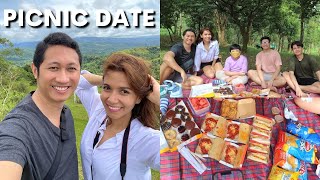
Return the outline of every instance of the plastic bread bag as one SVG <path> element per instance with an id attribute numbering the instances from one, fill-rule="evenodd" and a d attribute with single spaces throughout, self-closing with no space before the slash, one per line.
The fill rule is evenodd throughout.
<path id="1" fill-rule="evenodd" d="M 291 155 L 299 159 L 312 164 L 319 164 L 319 161 L 316 156 L 317 149 L 314 145 L 306 141 L 288 133 L 282 132 L 284 131 L 279 131 L 278 140 L 278 144 L 277 142 L 276 148 L 281 149 L 286 152 L 287 152 Z"/>
<path id="2" fill-rule="evenodd" d="M 286 152 L 281 150 L 282 149 L 276 149 L 274 153 L 274 155 L 273 164 L 278 166 L 286 170 L 294 172 L 299 172 L 299 179 L 302 180 L 307 180 L 307 170 L 305 162 L 301 160 L 299 160 Z"/>
<path id="3" fill-rule="evenodd" d="M 295 121 L 289 120 L 287 124 L 287 132 L 288 132 L 301 138 L 305 140 L 318 146 L 320 146 L 320 135 L 318 134 L 312 129 L 302 125 L 301 123 Z"/>
<path id="4" fill-rule="evenodd" d="M 275 165 L 273 165 L 271 171 L 269 175 L 268 180 L 298 180 L 299 174 L 299 172 L 293 172 L 286 170 L 283 169 Z"/>

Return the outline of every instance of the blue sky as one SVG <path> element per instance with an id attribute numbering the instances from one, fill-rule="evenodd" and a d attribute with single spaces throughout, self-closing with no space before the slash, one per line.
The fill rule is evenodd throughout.
<path id="1" fill-rule="evenodd" d="M 159 35 L 160 29 L 160 0 L 44 0 L 46 1 L 38 0 L 0 0 L 0 36 L 8 39 L 13 42 L 39 41 L 51 32 L 61 31 L 66 33 L 73 37 L 93 36 L 96 37 L 135 37 L 151 35 Z M 84 28 L 80 28 L 73 26 L 70 28 L 57 28 L 53 26 L 50 28 L 43 26 L 39 28 L 34 28 L 27 25 L 23 28 L 18 26 L 18 22 L 12 23 L 10 28 L 4 27 L 3 14 L 4 9 L 12 9 L 17 11 L 22 8 L 26 12 L 31 9 L 37 9 L 42 12 L 46 9 L 51 9 L 52 12 L 65 10 L 70 11 L 78 9 L 82 9 L 88 12 L 91 16 L 87 18 L 90 24 Z M 140 28 L 135 28 L 132 26 L 128 28 L 121 26 L 117 28 L 110 26 L 107 28 L 96 28 L 96 20 L 95 11 L 98 9 L 108 10 L 111 14 L 115 14 L 118 9 L 122 9 L 126 11 L 129 22 L 132 22 L 132 17 L 129 12 L 130 10 L 145 9 L 152 9 L 156 11 L 155 19 L 156 23 L 156 28 L 144 28 L 142 19 L 140 19 Z M 39 19 L 44 21 L 44 18 Z"/>

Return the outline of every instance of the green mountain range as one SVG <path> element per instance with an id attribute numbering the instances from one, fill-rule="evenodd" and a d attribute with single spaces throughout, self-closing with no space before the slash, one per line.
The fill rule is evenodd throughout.
<path id="1" fill-rule="evenodd" d="M 75 39 L 79 44 L 81 51 L 83 55 L 105 56 L 113 52 L 125 49 L 129 49 L 141 47 L 160 47 L 160 41 L 159 36 L 144 36 L 146 37 L 124 38 L 120 38 L 98 37 L 80 37 Z M 36 46 L 38 42 L 32 42 L 15 43 L 13 47 L 19 48 L 23 51 L 21 56 L 15 55 L 11 55 L 6 57 L 7 60 L 12 61 L 16 64 L 20 66 L 32 61 L 34 51 Z"/>

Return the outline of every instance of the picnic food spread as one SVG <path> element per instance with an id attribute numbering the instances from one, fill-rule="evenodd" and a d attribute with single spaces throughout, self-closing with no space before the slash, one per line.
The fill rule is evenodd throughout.
<path id="1" fill-rule="evenodd" d="M 232 99 L 225 99 L 221 100 L 220 110 L 213 113 L 207 110 L 201 113 L 195 113 L 195 110 L 206 108 L 212 105 L 210 99 L 204 98 L 196 100 L 190 98 L 183 101 L 177 102 L 177 105 L 168 110 L 165 121 L 160 124 L 168 144 L 173 152 L 177 149 L 173 148 L 181 145 L 188 147 L 192 142 L 196 142 L 195 150 L 190 149 L 197 157 L 212 159 L 223 165 L 233 169 L 241 168 L 247 162 L 254 162 L 262 164 L 269 165 L 270 169 L 268 175 L 268 179 L 274 179 L 286 176 L 295 179 L 308 179 L 307 164 L 319 164 L 319 160 L 316 154 L 317 150 L 316 145 L 320 144 L 320 136 L 312 129 L 302 125 L 301 123 L 284 119 L 282 112 L 277 106 L 268 109 L 271 116 L 266 116 L 247 112 L 253 109 L 246 108 L 251 103 L 245 99 L 236 100 Z M 274 126 L 285 125 L 287 132 L 280 131 L 275 146 L 271 139 L 274 134 L 275 130 Z M 244 115 L 240 118 L 239 111 L 245 111 Z M 200 119 L 202 123 L 195 123 L 195 116 L 197 121 Z M 246 121 L 238 121 L 242 118 Z M 202 107 L 201 102 L 206 105 Z M 246 105 L 241 107 L 241 103 Z M 195 136 L 200 134 L 202 136 Z"/>

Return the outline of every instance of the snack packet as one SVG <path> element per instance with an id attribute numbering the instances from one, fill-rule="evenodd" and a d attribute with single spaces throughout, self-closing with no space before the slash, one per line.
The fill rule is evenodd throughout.
<path id="1" fill-rule="evenodd" d="M 280 149 L 276 149 L 274 155 L 274 162 L 273 160 L 274 165 L 276 165 L 286 170 L 294 172 L 299 172 L 299 179 L 302 180 L 307 180 L 307 171 L 305 162 L 297 159 L 291 155 L 286 152 L 285 152 Z"/>
<path id="2" fill-rule="evenodd" d="M 290 180 L 288 179 L 293 180 L 298 180 L 299 172 L 291 172 L 283 169 L 275 165 L 273 165 L 271 171 L 269 175 L 268 180 Z"/>
<path id="3" fill-rule="evenodd" d="M 302 125 L 301 123 L 294 121 L 289 120 L 287 124 L 287 132 L 288 132 L 301 138 L 305 140 L 318 146 L 320 146 L 320 135 L 318 134 L 312 129 Z"/>
<path id="4" fill-rule="evenodd" d="M 319 160 L 317 159 L 316 154 L 317 150 L 314 145 L 302 139 L 300 139 L 288 133 L 282 132 L 284 131 L 279 131 L 278 140 L 278 142 L 276 146 L 276 149 L 282 149 L 282 150 L 299 159 L 312 164 L 319 164 Z"/>

